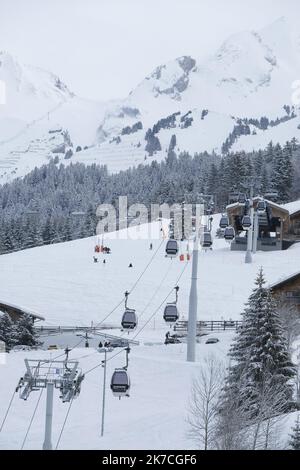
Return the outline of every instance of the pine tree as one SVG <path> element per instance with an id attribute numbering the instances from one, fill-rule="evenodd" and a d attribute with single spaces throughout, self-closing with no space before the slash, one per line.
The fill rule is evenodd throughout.
<path id="1" fill-rule="evenodd" d="M 49 217 L 46 222 L 46 223 L 42 232 L 42 237 L 45 245 L 46 244 L 51 244 L 55 238 L 57 234 L 56 233 L 54 225 L 51 218 Z"/>
<path id="2" fill-rule="evenodd" d="M 22 345 L 33 346 L 40 344 L 38 339 L 37 334 L 34 328 L 34 324 L 33 320 L 31 316 L 26 314 L 23 314 L 17 322 L 16 325 L 16 330 L 17 340 L 18 344 Z"/>
<path id="3" fill-rule="evenodd" d="M 97 217 L 95 211 L 95 210 L 92 205 L 89 205 L 86 215 L 84 224 L 85 232 L 85 236 L 91 236 L 95 234 L 97 222 Z"/>
<path id="4" fill-rule="evenodd" d="M 265 194 L 270 188 L 270 185 L 269 178 L 267 170 L 266 165 L 263 165 L 261 173 L 260 184 L 260 190 L 261 194 Z"/>
<path id="5" fill-rule="evenodd" d="M 17 344 L 18 344 L 18 335 L 15 326 L 14 322 L 11 320 L 10 316 L 6 313 L 0 313 L 0 341 L 4 342 L 6 346 L 6 350 L 8 351 Z"/>
<path id="6" fill-rule="evenodd" d="M 255 288 L 250 296 L 242 315 L 243 323 L 234 341 L 229 353 L 232 363 L 229 369 L 224 390 L 224 407 L 226 403 L 226 396 L 236 395 L 236 401 L 242 403 L 247 400 L 254 416 L 258 411 L 259 405 L 258 401 L 265 388 L 273 385 L 280 388 L 284 396 L 287 410 L 292 400 L 292 388 L 290 380 L 296 373 L 290 359 L 286 342 L 274 300 L 269 289 L 265 287 L 265 281 L 262 269 L 261 269 L 255 282 Z"/>
<path id="7" fill-rule="evenodd" d="M 271 140 L 267 147 L 265 153 L 265 158 L 267 163 L 269 163 L 273 161 L 274 155 L 274 146 L 272 141 Z"/>
<path id="8" fill-rule="evenodd" d="M 292 433 L 290 436 L 291 440 L 290 438 L 289 444 L 292 450 L 300 450 L 300 421 L 299 416 L 298 414 L 296 422 L 293 428 L 292 429 Z"/>
<path id="9" fill-rule="evenodd" d="M 6 227 L 5 228 L 3 241 L 3 245 L 5 252 L 10 252 L 14 250 L 14 246 L 12 238 L 10 231 L 10 224 Z"/>
<path id="10" fill-rule="evenodd" d="M 292 157 L 291 147 L 288 143 L 282 150 L 281 145 L 277 144 L 274 150 L 273 166 L 272 173 L 272 186 L 274 190 L 278 192 L 279 197 L 279 201 L 282 203 L 288 202 L 290 198 L 290 193 L 292 188 L 293 180 L 293 169 L 291 157 Z"/>

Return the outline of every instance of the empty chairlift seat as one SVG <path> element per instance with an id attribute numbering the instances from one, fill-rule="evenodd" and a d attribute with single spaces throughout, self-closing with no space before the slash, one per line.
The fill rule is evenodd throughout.
<path id="1" fill-rule="evenodd" d="M 235 231 L 233 227 L 232 226 L 228 226 L 225 230 L 224 235 L 225 240 L 231 241 L 232 240 L 235 238 Z"/>
<path id="2" fill-rule="evenodd" d="M 137 327 L 138 319 L 135 311 L 136 310 L 127 308 L 124 313 L 122 319 L 121 324 L 123 329 L 128 330 L 133 330 Z"/>
<path id="3" fill-rule="evenodd" d="M 221 229 L 225 229 L 229 224 L 229 220 L 227 215 L 222 215 L 222 217 L 221 217 L 219 225 Z"/>
<path id="4" fill-rule="evenodd" d="M 172 240 L 168 240 L 166 247 L 166 255 L 170 257 L 175 257 L 178 253 L 178 244 L 176 240 L 170 239 Z"/>
<path id="5" fill-rule="evenodd" d="M 165 321 L 169 323 L 173 323 L 177 321 L 179 317 L 178 309 L 176 304 L 174 303 L 168 303 L 165 307 L 163 317 Z"/>
<path id="6" fill-rule="evenodd" d="M 210 232 L 204 232 L 201 237 L 200 243 L 203 248 L 209 248 L 211 247 L 213 242 L 212 241 L 212 237 Z"/>
<path id="7" fill-rule="evenodd" d="M 128 374 L 126 370 L 124 369 L 115 369 L 111 379 L 111 388 L 113 395 L 118 397 L 120 398 L 124 396 L 129 396 L 130 384 L 130 379 Z"/>

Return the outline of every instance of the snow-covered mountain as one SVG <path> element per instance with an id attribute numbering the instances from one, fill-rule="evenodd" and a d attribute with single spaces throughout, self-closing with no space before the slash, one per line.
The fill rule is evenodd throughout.
<path id="1" fill-rule="evenodd" d="M 292 94 L 292 85 L 300 76 L 300 35 L 293 32 L 283 17 L 260 32 L 246 32 L 234 35 L 224 42 L 218 51 L 202 63 L 198 63 L 193 57 L 185 56 L 158 67 L 130 93 L 128 98 L 107 112 L 98 134 L 100 142 L 118 136 L 128 144 L 126 126 L 131 126 L 140 120 L 144 129 L 138 131 L 137 136 L 129 138 L 134 146 L 139 141 L 145 148 L 145 132 L 152 127 L 164 150 L 172 134 L 176 134 L 178 148 L 193 152 L 201 150 L 222 150 L 222 145 L 238 123 L 240 118 L 252 120 L 249 124 L 251 134 L 241 138 L 237 137 L 230 147 L 237 148 L 250 148 L 262 145 L 272 139 L 284 142 L 287 138 L 300 135 L 298 109 L 293 109 Z M 273 123 L 262 130 L 260 124 L 261 117 L 267 117 Z M 159 123 L 162 118 L 166 120 Z M 174 114 L 174 118 L 169 117 Z"/>
<path id="2" fill-rule="evenodd" d="M 37 114 L 47 110 L 52 106 L 70 98 L 72 94 L 64 83 L 54 74 L 32 66 L 20 64 L 15 58 L 6 52 L 1 51 L 0 54 L 0 79 L 6 83 L 6 102 L 5 115 L 26 120 L 35 118 Z"/>
<path id="3" fill-rule="evenodd" d="M 64 156 L 70 145 L 77 146 L 87 146 L 94 142 L 97 128 L 104 115 L 104 104 L 76 97 L 68 88 L 58 76 L 38 68 L 20 63 L 17 59 L 6 52 L 0 52 L 0 81 L 5 84 L 4 104 L 0 103 L 0 181 L 4 182 L 16 176 L 22 176 L 34 168 L 47 162 L 54 154 Z M 67 131 L 71 138 L 66 140 L 64 135 Z M 64 151 L 59 152 L 59 148 Z"/>
<path id="4" fill-rule="evenodd" d="M 293 84 L 300 79 L 300 31 L 294 31 L 284 17 L 260 31 L 236 34 L 225 41 L 217 51 L 202 62 L 187 55 L 159 66 L 134 89 L 126 99 L 111 103 L 95 103 L 75 97 L 56 75 L 28 66 L 22 66 L 7 54 L 0 54 L 0 80 L 7 82 L 7 104 L 0 107 L 0 169 L 2 181 L 17 175 L 22 175 L 36 165 L 40 165 L 53 155 L 53 148 L 57 148 L 57 143 L 49 131 L 54 128 L 68 130 L 74 148 L 88 146 L 84 151 L 76 152 L 69 161 L 105 163 L 112 172 L 156 158 L 160 160 L 165 157 L 172 135 L 176 135 L 175 151 L 187 151 L 192 153 L 206 150 L 220 152 L 245 149 L 250 150 L 265 147 L 270 140 L 284 144 L 286 140 L 300 137 L 299 103 L 293 101 Z M 66 161 L 63 154 L 58 154 L 60 161 Z"/>

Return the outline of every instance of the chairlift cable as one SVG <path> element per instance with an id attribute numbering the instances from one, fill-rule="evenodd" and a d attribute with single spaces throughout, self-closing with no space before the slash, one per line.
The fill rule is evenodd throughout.
<path id="1" fill-rule="evenodd" d="M 9 413 L 11 407 L 16 393 L 16 391 L 15 389 L 10 400 L 8 407 L 1 424 L 0 431 L 1 433 L 3 428 Z"/>
<path id="2" fill-rule="evenodd" d="M 162 240 L 158 247 L 155 251 L 144 269 L 133 285 L 129 293 L 131 293 L 135 288 L 148 268 L 151 264 L 158 252 L 162 245 L 164 241 L 163 238 Z M 121 305 L 124 301 L 125 297 L 124 295 L 123 297 L 117 305 L 100 321 L 92 328 L 97 328 L 115 312 Z M 71 350 L 78 347 L 83 341 L 86 338 L 82 337 L 80 341 L 71 348 Z M 64 355 L 64 353 L 61 353 L 52 360 L 55 360 Z"/>
<path id="3" fill-rule="evenodd" d="M 134 336 L 133 339 L 134 340 L 157 313 L 161 308 L 168 298 L 172 293 L 174 289 L 173 286 L 172 288 L 154 312 L 146 322 Z M 102 360 L 101 363 L 99 363 L 90 369 L 85 372 L 84 373 L 85 376 L 94 370 L 103 365 L 103 364 Z M 187 261 L 176 281 L 176 286 L 184 273 L 186 268 L 189 263 Z M 126 348 L 124 348 L 119 351 L 110 357 L 108 358 L 106 362 L 108 362 L 116 357 L 123 352 Z"/>
<path id="4" fill-rule="evenodd" d="M 133 338 L 134 340 L 141 332 L 152 319 L 157 313 L 172 293 L 174 289 L 175 288 L 172 288 L 164 299 L 159 306 L 149 318 L 136 334 Z M 189 263 L 187 262 L 186 261 L 185 265 L 182 270 L 180 275 L 179 276 L 176 281 L 176 286 L 177 286 L 179 281 L 184 273 L 186 268 Z"/>
<path id="5" fill-rule="evenodd" d="M 134 290 L 140 280 L 148 268 L 150 266 L 156 255 L 160 249 L 163 243 L 164 243 L 164 239 L 162 239 L 162 240 L 158 247 L 155 251 L 144 269 L 134 284 L 129 292 L 130 294 Z"/>
<path id="6" fill-rule="evenodd" d="M 74 400 L 74 395 L 70 401 L 66 415 L 60 432 L 55 448 L 55 450 L 57 450 L 62 436 L 65 428 L 65 426 L 67 422 L 72 405 Z"/>
<path id="7" fill-rule="evenodd" d="M 36 413 L 42 396 L 44 389 L 45 388 L 42 388 L 39 396 L 33 413 L 31 417 L 29 425 L 26 432 L 25 436 L 23 440 L 22 445 L 20 450 L 23 450 L 25 444 L 29 433 L 34 419 Z"/>

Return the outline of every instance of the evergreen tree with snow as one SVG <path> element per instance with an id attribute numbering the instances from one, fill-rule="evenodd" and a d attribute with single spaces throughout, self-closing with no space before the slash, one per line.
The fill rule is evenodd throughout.
<path id="1" fill-rule="evenodd" d="M 17 322 L 16 325 L 16 330 L 15 328 L 16 334 L 17 344 L 21 345 L 34 346 L 40 344 L 38 339 L 37 334 L 34 328 L 34 322 L 31 316 L 24 313 Z"/>
<path id="2" fill-rule="evenodd" d="M 264 389 L 273 385 L 281 388 L 287 410 L 292 403 L 292 389 L 291 380 L 295 374 L 295 370 L 290 359 L 286 342 L 278 314 L 276 310 L 276 304 L 270 290 L 266 286 L 262 268 L 255 281 L 255 288 L 250 296 L 242 315 L 243 323 L 237 334 L 229 353 L 230 358 L 232 362 L 229 369 L 223 394 L 224 407 L 226 404 L 226 397 L 236 396 L 237 402 L 242 404 L 247 401 L 250 412 L 254 417 L 259 409 L 259 398 L 262 394 Z"/>
<path id="3" fill-rule="evenodd" d="M 10 223 L 9 225 L 5 227 L 5 230 L 3 240 L 3 245 L 5 252 L 10 252 L 14 250 L 14 245 L 10 229 Z"/>
<path id="4" fill-rule="evenodd" d="M 267 163 L 271 163 L 273 160 L 275 151 L 274 150 L 274 146 L 272 141 L 270 141 L 264 153 L 265 153 L 265 160 Z"/>
<path id="5" fill-rule="evenodd" d="M 97 224 L 97 220 L 96 211 L 92 205 L 90 204 L 87 211 L 84 224 L 85 232 L 85 236 L 91 236 L 95 234 Z"/>
<path id="6" fill-rule="evenodd" d="M 263 165 L 261 173 L 260 184 L 260 190 L 261 194 L 265 194 L 269 189 L 270 187 L 270 183 L 268 174 L 267 170 L 266 165 Z"/>
<path id="7" fill-rule="evenodd" d="M 300 423 L 299 414 L 298 414 L 296 422 L 293 428 L 292 429 L 292 434 L 290 435 L 290 439 L 289 444 L 292 450 L 300 450 Z"/>
<path id="8" fill-rule="evenodd" d="M 276 144 L 274 151 L 274 155 L 272 173 L 272 186 L 274 190 L 278 192 L 279 198 L 279 202 L 284 203 L 288 202 L 290 199 L 290 193 L 292 188 L 293 182 L 293 175 L 292 156 L 291 147 L 288 143 L 283 150 L 280 145 Z"/>
<path id="9" fill-rule="evenodd" d="M 0 341 L 3 341 L 5 344 L 7 352 L 8 351 L 17 344 L 18 344 L 18 335 L 16 325 L 11 319 L 11 317 L 6 313 L 1 313 L 0 311 Z"/>
<path id="10" fill-rule="evenodd" d="M 44 244 L 52 244 L 54 239 L 55 241 L 56 233 L 53 221 L 52 221 L 51 217 L 48 217 L 42 232 L 42 237 Z"/>

